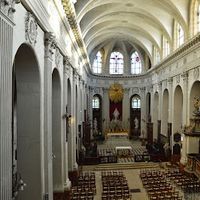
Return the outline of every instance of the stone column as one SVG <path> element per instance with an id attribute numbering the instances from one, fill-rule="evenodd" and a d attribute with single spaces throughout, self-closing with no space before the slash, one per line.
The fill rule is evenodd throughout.
<path id="1" fill-rule="evenodd" d="M 106 129 L 110 128 L 108 126 L 110 121 L 109 116 L 109 102 L 108 89 L 104 88 L 103 87 L 103 91 L 102 104 L 102 109 L 103 107 L 102 111 L 103 127 L 102 126 L 103 130 L 104 135 L 106 130 Z"/>
<path id="2" fill-rule="evenodd" d="M 160 135 L 161 137 L 161 127 L 162 121 L 161 120 L 162 106 L 162 97 L 163 99 L 162 90 L 162 83 L 161 81 L 158 85 L 159 89 L 159 98 L 158 113 L 158 128 L 157 126 L 158 130 L 158 142 L 160 142 L 160 137 L 161 139 Z"/>
<path id="3" fill-rule="evenodd" d="M 52 55 L 53 57 L 55 46 L 55 37 L 51 32 L 47 32 L 46 34 L 45 32 L 45 37 L 44 42 L 45 46 L 44 71 L 44 162 L 45 170 L 44 168 L 45 180 L 45 193 L 49 195 L 49 199 L 53 198 L 53 193 L 52 195 L 53 187 L 53 178 L 52 180 L 53 175 L 52 170 L 53 172 L 52 164 L 53 160 L 52 149 L 52 64 L 53 60 Z"/>
<path id="4" fill-rule="evenodd" d="M 173 113 L 172 109 L 173 93 L 173 78 L 169 77 L 167 81 L 169 94 L 169 99 L 168 114 L 168 137 L 171 150 L 173 148 L 172 144 L 173 142 L 173 138 L 171 137 L 172 135 L 172 121 Z"/>
<path id="5" fill-rule="evenodd" d="M 122 107 L 122 127 L 126 129 L 130 128 L 127 126 L 128 122 L 128 120 L 130 117 L 130 107 L 129 94 L 129 90 L 131 89 L 127 88 L 125 89 L 124 90 L 123 104 Z"/>
<path id="6" fill-rule="evenodd" d="M 145 122 L 146 116 L 146 102 L 145 93 L 146 89 L 147 88 L 143 87 L 139 89 L 141 90 L 140 91 L 141 97 L 140 95 L 141 99 L 141 133 L 142 131 L 143 129 L 144 131 L 145 136 L 146 134 L 146 120 Z M 141 134 L 139 135 L 143 136 Z"/>
<path id="7" fill-rule="evenodd" d="M 13 17 L 15 2 L 14 0 L 10 1 L 5 0 L 1 0 L 0 3 L 0 45 L 1 43 L 0 52 L 0 199 L 4 200 L 8 200 L 12 199 L 12 132 L 11 128 L 12 120 L 12 61 L 13 39 L 13 28 L 14 24 L 13 21 Z"/>
<path id="8" fill-rule="evenodd" d="M 186 97 L 184 98 L 183 99 L 183 105 L 182 122 L 182 126 L 186 125 L 187 123 L 188 117 L 187 113 L 188 115 L 188 98 L 189 100 L 188 94 L 189 96 L 188 91 L 188 72 L 184 72 L 181 76 L 183 79 L 183 97 Z M 181 153 L 181 158 L 180 160 L 181 164 L 185 165 L 187 162 L 187 154 L 188 154 L 189 152 L 190 154 L 188 146 L 189 148 L 188 141 L 190 140 L 186 141 L 186 139 L 188 137 L 183 136 L 183 139 Z"/>
<path id="9" fill-rule="evenodd" d="M 69 132 L 67 136 L 66 133 L 66 124 L 64 129 L 65 137 L 65 141 L 63 141 L 64 143 L 64 178 L 64 188 L 65 194 L 67 197 L 71 187 L 71 183 L 68 176 L 69 166 L 69 161 L 68 153 L 69 155 L 68 148 L 68 144 Z M 64 68 L 63 85 L 63 89 L 64 87 L 63 93 L 64 91 L 63 99 L 64 103 L 63 104 L 65 108 L 68 103 L 67 100 L 67 93 L 68 83 L 67 81 L 70 75 L 70 66 L 69 59 L 68 57 L 64 57 Z"/>

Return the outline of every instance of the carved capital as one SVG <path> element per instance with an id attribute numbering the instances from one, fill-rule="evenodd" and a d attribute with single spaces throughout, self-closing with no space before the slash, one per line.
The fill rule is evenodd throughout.
<path id="1" fill-rule="evenodd" d="M 61 67 L 63 63 L 62 60 L 62 56 L 59 49 L 57 48 L 56 47 L 55 58 L 55 63 L 57 68 Z"/>
<path id="2" fill-rule="evenodd" d="M 0 10 L 7 16 L 12 19 L 13 19 L 13 14 L 16 10 L 15 9 L 15 5 L 16 3 L 20 3 L 20 0 L 1 0 L 0 3 Z"/>
<path id="3" fill-rule="evenodd" d="M 188 72 L 183 72 L 181 75 L 182 78 L 184 82 L 188 82 Z"/>
<path id="4" fill-rule="evenodd" d="M 29 12 L 27 12 L 25 20 L 25 35 L 26 41 L 34 46 L 36 44 L 37 40 L 37 33 L 38 35 L 37 31 L 38 27 L 36 19 L 34 15 Z"/>
<path id="5" fill-rule="evenodd" d="M 45 32 L 45 37 L 44 41 L 45 45 L 45 56 L 51 58 L 52 60 L 52 55 L 54 54 L 54 50 L 56 46 L 55 37 L 52 32 L 47 32 L 46 34 Z"/>
<path id="6" fill-rule="evenodd" d="M 199 68 L 195 68 L 193 71 L 193 74 L 194 80 L 198 80 L 199 76 Z"/>
<path id="7" fill-rule="evenodd" d="M 168 84 L 170 84 L 170 86 L 173 82 L 173 78 L 171 77 L 167 79 Z"/>

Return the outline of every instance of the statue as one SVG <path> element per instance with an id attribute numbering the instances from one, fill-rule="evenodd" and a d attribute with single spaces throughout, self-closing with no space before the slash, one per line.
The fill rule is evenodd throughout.
<path id="1" fill-rule="evenodd" d="M 195 109 L 193 113 L 196 115 L 200 115 L 200 98 L 198 97 L 194 97 L 194 107 Z"/>
<path id="2" fill-rule="evenodd" d="M 136 116 L 134 120 L 135 129 L 138 129 L 139 127 L 139 122 Z"/>
<path id="3" fill-rule="evenodd" d="M 115 123 L 117 121 L 118 121 L 119 114 L 120 114 L 117 108 L 116 107 L 113 113 Z"/>

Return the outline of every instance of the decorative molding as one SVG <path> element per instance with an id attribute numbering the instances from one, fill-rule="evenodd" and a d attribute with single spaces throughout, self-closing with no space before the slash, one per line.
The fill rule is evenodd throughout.
<path id="1" fill-rule="evenodd" d="M 11 19 L 13 19 L 13 15 L 16 10 L 15 9 L 15 5 L 16 3 L 20 3 L 20 0 L 1 0 L 0 3 L 0 11 L 2 12 Z"/>
<path id="2" fill-rule="evenodd" d="M 195 81 L 196 80 L 199 78 L 199 68 L 195 68 L 193 71 L 193 75 Z"/>
<path id="3" fill-rule="evenodd" d="M 90 69 L 90 65 L 89 60 L 87 54 L 86 48 L 79 30 L 79 27 L 78 27 L 76 15 L 72 4 L 71 1 L 62 0 L 62 4 L 67 18 L 73 33 L 77 44 L 80 49 L 80 51 L 85 62 L 89 67 Z"/>
<path id="4" fill-rule="evenodd" d="M 183 72 L 181 75 L 182 78 L 184 82 L 187 82 L 188 80 L 188 72 Z"/>
<path id="5" fill-rule="evenodd" d="M 132 93 L 139 93 L 139 88 L 138 87 L 134 87 L 133 89 L 132 87 Z"/>
<path id="6" fill-rule="evenodd" d="M 37 40 L 37 36 L 38 32 L 37 31 L 38 27 L 37 22 L 35 17 L 32 13 L 28 12 L 26 13 L 25 24 L 25 37 L 28 42 L 34 46 L 36 44 Z"/>
<path id="7" fill-rule="evenodd" d="M 68 75 L 72 74 L 71 73 L 71 68 L 72 70 L 71 65 L 69 61 L 69 57 L 67 56 L 66 55 L 63 59 L 64 73 Z"/>
<path id="8" fill-rule="evenodd" d="M 170 76 L 167 80 L 167 81 L 170 86 L 173 82 L 173 78 L 171 77 Z"/>
<path id="9" fill-rule="evenodd" d="M 180 75 L 177 75 L 176 78 L 176 83 L 179 84 L 180 82 Z"/>
<path id="10" fill-rule="evenodd" d="M 45 42 L 45 56 L 50 58 L 51 60 L 52 58 L 53 53 L 54 55 L 54 50 L 56 46 L 55 37 L 53 33 L 51 32 L 46 32 L 45 35 L 44 44 Z"/>
<path id="11" fill-rule="evenodd" d="M 63 63 L 62 60 L 62 56 L 59 49 L 57 48 L 56 47 L 55 58 L 55 63 L 57 68 L 61 67 L 62 63 Z"/>

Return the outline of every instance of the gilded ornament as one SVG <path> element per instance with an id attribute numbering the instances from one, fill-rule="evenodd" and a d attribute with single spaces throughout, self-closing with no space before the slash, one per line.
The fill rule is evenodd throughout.
<path id="1" fill-rule="evenodd" d="M 123 98 L 124 90 L 120 84 L 116 83 L 114 83 L 114 84 L 110 86 L 109 91 L 109 97 L 111 101 L 115 103 L 120 102 L 121 102 Z"/>

